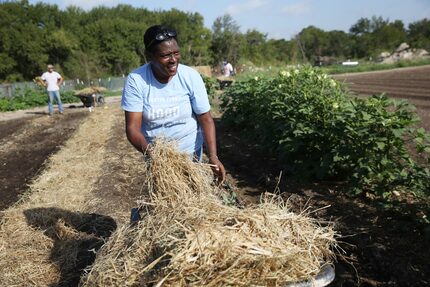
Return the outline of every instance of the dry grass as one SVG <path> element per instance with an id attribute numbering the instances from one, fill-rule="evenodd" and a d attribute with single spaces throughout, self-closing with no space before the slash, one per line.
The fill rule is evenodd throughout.
<path id="1" fill-rule="evenodd" d="M 75 95 L 78 96 L 83 96 L 90 95 L 94 94 L 101 93 L 105 92 L 107 89 L 103 87 L 89 87 L 82 89 L 75 92 Z"/>
<path id="2" fill-rule="evenodd" d="M 289 211 L 286 205 L 275 197 L 263 198 L 262 204 L 241 209 L 223 204 L 220 195 L 225 191 L 213 185 L 211 171 L 208 165 L 191 162 L 187 156 L 180 154 L 170 145 L 161 143 L 152 150 L 150 163 L 145 165 L 137 153 L 127 157 L 127 150 L 115 153 L 107 152 L 113 126 L 117 125 L 122 114 L 111 110 L 100 109 L 91 115 L 59 152 L 50 158 L 45 170 L 30 186 L 28 194 L 18 203 L 3 212 L 0 227 L 0 286 L 38 286 L 77 285 L 80 279 L 83 286 L 148 286 L 152 284 L 167 286 L 247 286 L 251 285 L 274 286 L 287 282 L 308 278 L 316 274 L 323 263 L 332 259 L 333 255 L 331 249 L 335 243 L 333 230 L 329 227 L 322 227 L 305 214 L 295 214 Z M 143 211 L 143 220 L 136 226 L 122 225 L 109 237 L 118 222 L 126 222 L 129 210 L 117 210 L 128 205 L 103 198 L 103 190 L 98 190 L 101 183 L 107 186 L 118 202 L 128 189 L 142 190 L 139 202 Z M 84 268 L 96 255 L 90 251 L 96 251 L 109 236 L 108 241 L 97 254 L 97 259 L 87 275 L 81 279 L 75 269 Z M 101 175 L 106 178 L 114 174 L 112 181 L 100 182 Z M 119 165 L 112 170 L 105 166 L 119 161 Z M 111 218 L 90 212 L 104 213 L 115 217 L 115 221 Z M 124 141 L 114 148 L 122 149 L 128 143 Z M 136 163 L 142 162 L 142 166 L 136 167 Z M 145 181 L 142 187 L 142 177 Z"/>
<path id="3" fill-rule="evenodd" d="M 73 262 L 78 257 L 72 244 L 93 244 L 92 237 L 96 236 L 100 239 L 104 234 L 85 235 L 80 230 L 86 228 L 81 223 L 89 220 L 97 221 L 99 225 L 108 225 L 113 223 L 84 212 L 87 200 L 100 173 L 105 156 L 105 143 L 109 137 L 110 130 L 116 118 L 111 116 L 111 110 L 98 110 L 85 121 L 61 150 L 50 158 L 45 170 L 30 184 L 28 193 L 17 204 L 2 212 L 0 227 L 0 286 L 48 286 L 56 283 L 60 280 L 67 262 Z M 66 238 L 73 239 L 67 242 Z"/>
<path id="4" fill-rule="evenodd" d="M 177 153 L 171 145 L 161 142 L 152 149 L 146 175 L 148 196 L 140 201 L 142 208 L 145 212 L 143 218 L 136 227 L 124 226 L 118 229 L 99 252 L 95 263 L 81 282 L 85 286 L 261 286 L 276 286 L 309 278 L 317 274 L 322 264 L 333 259 L 332 247 L 336 244 L 334 231 L 329 227 L 323 227 L 305 214 L 297 214 L 290 212 L 285 204 L 275 197 L 265 197 L 260 205 L 242 209 L 224 204 L 220 199 L 220 195 L 223 191 L 213 185 L 211 172 L 207 165 L 192 162 L 185 155 Z"/>

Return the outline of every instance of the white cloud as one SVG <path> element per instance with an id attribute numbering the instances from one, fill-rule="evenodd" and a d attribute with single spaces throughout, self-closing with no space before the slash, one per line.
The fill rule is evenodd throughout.
<path id="1" fill-rule="evenodd" d="M 234 4 L 227 6 L 226 12 L 231 15 L 238 14 L 252 10 L 254 10 L 262 7 L 266 5 L 268 2 L 267 0 L 250 0 L 246 2 L 239 4 Z"/>
<path id="2" fill-rule="evenodd" d="M 305 2 L 296 2 L 298 3 L 291 4 L 283 7 L 281 10 L 283 14 L 294 16 L 299 15 L 307 14 L 311 9 L 309 3 Z"/>

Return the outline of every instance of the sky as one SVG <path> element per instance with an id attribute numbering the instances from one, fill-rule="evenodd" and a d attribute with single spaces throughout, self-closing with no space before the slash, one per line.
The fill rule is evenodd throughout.
<path id="1" fill-rule="evenodd" d="M 361 18 L 381 17 L 388 21 L 402 20 L 406 29 L 410 23 L 430 17 L 430 0 L 229 0 L 131 0 L 29 0 L 33 4 L 40 2 L 58 5 L 61 10 L 71 5 L 78 6 L 86 10 L 99 6 L 113 7 L 119 4 L 127 4 L 139 8 L 145 8 L 149 10 L 169 10 L 173 8 L 186 12 L 197 12 L 204 17 L 205 26 L 210 29 L 216 18 L 229 13 L 236 23 L 240 26 L 241 32 L 245 33 L 248 30 L 254 29 L 267 35 L 268 39 L 290 39 L 304 28 L 312 25 L 325 31 L 340 30 L 347 32 Z"/>

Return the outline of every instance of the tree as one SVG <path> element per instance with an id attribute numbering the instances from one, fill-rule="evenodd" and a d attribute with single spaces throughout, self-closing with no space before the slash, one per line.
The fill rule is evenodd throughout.
<path id="1" fill-rule="evenodd" d="M 176 29 L 178 33 L 178 38 L 181 49 L 181 61 L 190 65 L 205 65 L 210 64 L 211 60 L 210 55 L 211 35 L 211 31 L 204 27 L 204 18 L 198 13 L 185 13 L 176 9 L 165 12 L 161 17 L 161 23 Z"/>
<path id="2" fill-rule="evenodd" d="M 284 65 L 288 63 L 298 63 L 302 61 L 302 55 L 299 46 L 295 40 L 288 41 L 284 39 L 275 40 L 273 39 L 267 40 L 265 52 L 266 54 L 271 56 L 265 58 L 275 65 Z"/>
<path id="3" fill-rule="evenodd" d="M 329 44 L 327 33 L 320 29 L 313 26 L 309 26 L 305 28 L 295 37 L 297 42 L 299 43 L 300 47 L 306 58 L 308 60 L 314 61 L 317 56 L 323 56 Z"/>
<path id="4" fill-rule="evenodd" d="M 198 13 L 183 12 L 177 9 L 152 11 L 127 5 L 118 5 L 112 8 L 100 6 L 87 11 L 72 5 L 61 11 L 56 5 L 39 2 L 33 5 L 28 0 L 0 2 L 0 81 L 15 81 L 30 80 L 44 72 L 47 63 L 54 64 L 66 78 L 92 79 L 104 76 L 116 76 L 126 74 L 146 61 L 144 50 L 143 33 L 152 24 L 165 24 L 177 30 L 182 54 L 182 62 L 189 65 L 219 65 L 225 57 L 236 66 L 242 61 L 249 61 L 257 65 L 284 65 L 288 63 L 299 63 L 312 61 L 318 56 L 367 58 L 383 51 L 391 51 L 404 41 L 409 41 L 412 47 L 430 49 L 430 22 L 427 18 L 410 24 L 407 31 L 400 20 L 390 21 L 381 17 L 361 18 L 350 28 L 349 33 L 341 31 L 325 31 L 313 26 L 306 27 L 290 41 L 269 39 L 267 35 L 254 29 L 241 33 L 239 26 L 233 18 L 227 14 L 217 18 L 214 22 L 211 30 L 204 27 L 204 18 Z"/>
<path id="5" fill-rule="evenodd" d="M 426 49 L 424 50 L 430 51 L 430 21 L 426 17 L 425 19 L 411 23 L 410 24 L 409 23 L 407 36 L 410 43 L 412 47 Z"/>
<path id="6" fill-rule="evenodd" d="M 324 49 L 324 55 L 328 56 L 344 58 L 351 58 L 352 52 L 353 41 L 350 35 L 349 35 L 343 31 L 327 31 L 328 42 L 328 46 Z"/>
<path id="7" fill-rule="evenodd" d="M 406 41 L 407 35 L 404 26 L 403 21 L 397 20 L 391 23 L 385 23 L 373 31 L 372 36 L 373 41 L 374 45 L 374 49 L 372 51 L 375 56 L 380 53 L 384 51 L 392 51 L 402 43 Z"/>
<path id="8" fill-rule="evenodd" d="M 241 47 L 243 47 L 243 38 L 240 32 L 240 28 L 237 24 L 229 14 L 225 14 L 225 15 L 216 19 L 213 24 L 212 29 L 213 32 L 211 49 L 213 56 L 213 64 L 218 64 L 225 58 L 229 59 L 235 65 L 239 60 Z"/>
<path id="9" fill-rule="evenodd" d="M 267 34 L 264 34 L 254 29 L 252 30 L 248 30 L 244 36 L 244 40 L 245 44 L 241 50 L 241 56 L 247 59 L 253 63 L 257 65 L 267 64 L 267 62 L 271 60 L 267 58 L 267 46 L 265 45 L 267 40 Z"/>
<path id="10" fill-rule="evenodd" d="M 48 60 L 47 48 L 45 44 L 47 34 L 45 28 L 41 23 L 40 19 L 46 15 L 44 14 L 38 15 L 33 11 L 40 6 L 30 6 L 27 1 L 9 2 L 3 3 L 0 7 L 0 34 L 1 38 L 0 47 L 1 47 L 0 54 L 5 63 L 0 64 L 0 78 L 12 81 L 28 79 L 34 78 L 35 74 L 39 74 L 45 67 Z M 45 5 L 55 19 L 59 10 L 54 6 Z"/>
<path id="11" fill-rule="evenodd" d="M 362 17 L 356 24 L 351 27 L 350 31 L 355 42 L 353 50 L 358 57 L 364 57 L 375 56 L 384 51 L 392 51 L 401 43 L 407 40 L 407 35 L 402 21 L 398 20 L 391 22 L 380 17 L 373 16 L 370 20 Z"/>
<path id="12" fill-rule="evenodd" d="M 350 30 L 349 30 L 352 35 L 357 36 L 361 36 L 363 35 L 371 32 L 371 24 L 369 19 L 365 18 L 360 18 L 357 22 L 357 23 L 352 26 L 351 26 Z"/>
<path id="13" fill-rule="evenodd" d="M 111 74 L 118 75 L 126 74 L 131 70 L 139 65 L 140 59 L 136 52 L 136 48 L 135 37 L 141 35 L 141 30 L 138 24 L 132 23 L 126 20 L 115 18 L 112 19 L 104 18 L 88 26 L 88 33 L 96 40 L 98 53 L 98 57 L 102 66 Z"/>

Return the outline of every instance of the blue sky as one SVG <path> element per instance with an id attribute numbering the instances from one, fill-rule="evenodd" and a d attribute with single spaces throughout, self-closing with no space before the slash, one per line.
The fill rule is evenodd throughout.
<path id="1" fill-rule="evenodd" d="M 44 3 L 56 4 L 62 9 L 70 5 L 78 6 L 86 10 L 100 5 L 111 7 L 120 4 L 127 4 L 137 7 L 144 7 L 150 10 L 169 10 L 173 7 L 183 11 L 200 13 L 204 18 L 206 27 L 211 28 L 215 19 L 227 13 L 231 15 L 244 33 L 249 29 L 255 29 L 263 33 L 267 33 L 268 37 L 277 39 L 282 38 L 289 39 L 306 27 L 312 25 L 327 31 L 336 30 L 341 30 L 348 32 L 349 28 L 361 18 L 370 18 L 374 16 L 380 16 L 391 21 L 396 20 L 402 20 L 406 28 L 409 23 L 426 18 L 430 19 L 430 0 L 229 0 L 145 0 L 141 1 L 133 0 L 43 0 Z M 30 0 L 30 3 L 41 2 Z"/>

